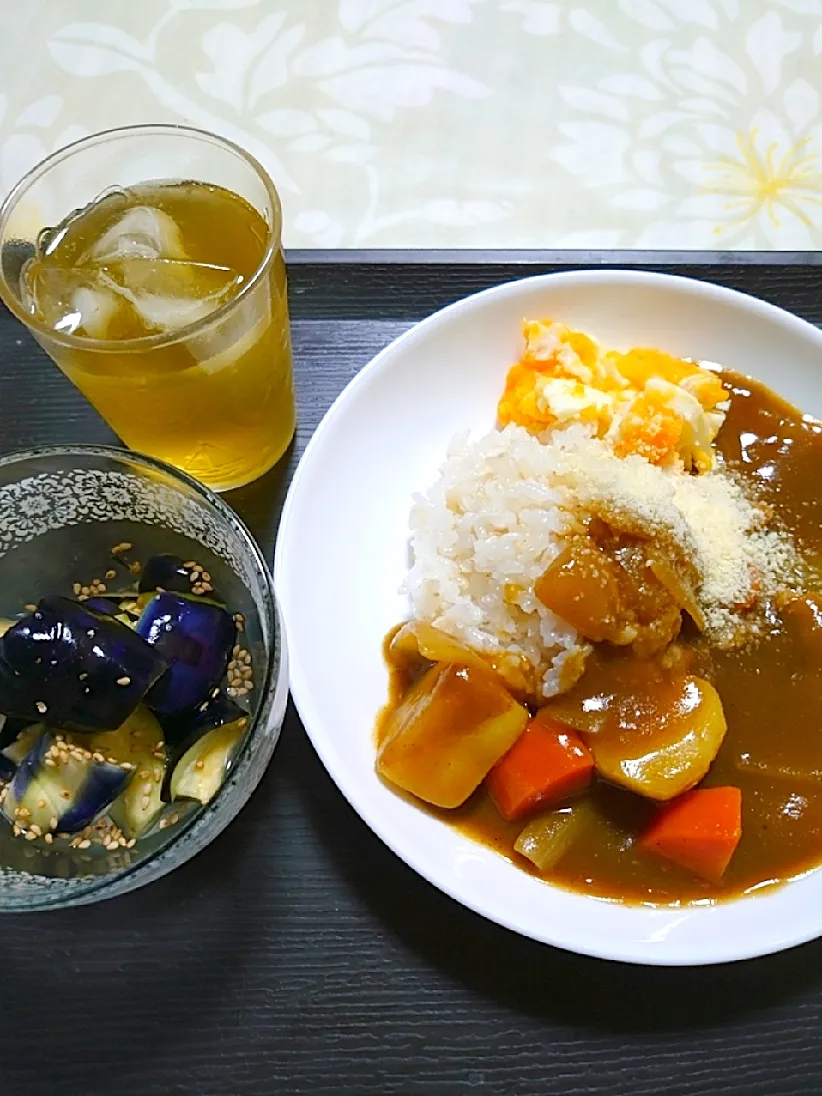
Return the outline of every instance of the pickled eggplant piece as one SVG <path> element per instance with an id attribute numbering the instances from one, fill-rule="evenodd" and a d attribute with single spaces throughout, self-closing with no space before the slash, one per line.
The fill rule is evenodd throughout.
<path id="1" fill-rule="evenodd" d="M 179 747 L 188 748 L 195 740 L 214 728 L 246 718 L 248 713 L 238 705 L 222 689 L 213 691 L 205 701 L 192 710 L 174 714 L 160 718 L 166 743 L 179 755 Z"/>
<path id="2" fill-rule="evenodd" d="M 8 821 L 26 831 L 77 833 L 103 814 L 132 778 L 133 770 L 110 762 L 75 743 L 69 743 L 46 730 L 37 740 L 20 765 L 9 787 L 1 808 Z"/>
<path id="3" fill-rule="evenodd" d="M 169 591 L 184 594 L 206 594 L 211 601 L 223 602 L 211 583 L 211 576 L 191 561 L 184 561 L 181 557 L 171 554 L 159 554 L 150 558 L 143 567 L 138 586 L 139 593 L 162 591 Z"/>
<path id="4" fill-rule="evenodd" d="M 248 714 L 221 690 L 193 710 L 163 719 L 163 728 L 166 742 L 171 750 L 162 792 L 163 798 L 169 803 L 174 797 L 171 788 L 172 777 L 180 760 L 198 741 L 212 731 L 228 725 L 237 725 L 240 731 L 244 731 L 248 724 Z"/>
<path id="5" fill-rule="evenodd" d="M 204 805 L 210 802 L 224 782 L 240 744 L 246 732 L 247 720 L 243 718 L 235 722 L 216 727 L 200 737 L 181 755 L 171 771 L 169 786 L 169 793 L 172 800 L 183 799 L 195 800 Z"/>
<path id="6" fill-rule="evenodd" d="M 43 598 L 34 612 L 20 619 L 0 640 L 0 709 L 9 715 L 36 720 L 46 719 L 49 726 L 67 730 L 88 731 L 111 730 L 120 726 L 132 713 L 151 687 L 165 675 L 169 662 L 160 649 L 153 647 L 122 622 L 91 610 L 85 605 L 65 597 Z"/>
<path id="7" fill-rule="evenodd" d="M 89 736 L 88 749 L 102 752 L 109 758 L 133 764 L 134 776 L 114 802 L 108 812 L 111 819 L 129 838 L 139 838 L 152 828 L 166 806 L 161 795 L 166 768 L 166 754 L 162 729 L 156 718 L 145 705 L 139 705 L 130 718 L 116 731 Z"/>
<path id="8" fill-rule="evenodd" d="M 137 633 L 170 664 L 168 671 L 150 691 L 147 701 L 154 710 L 167 714 L 180 712 L 202 704 L 224 675 L 236 637 L 236 625 L 232 616 L 222 607 L 205 600 L 172 592 L 162 592 L 153 597 L 145 607 L 136 626 Z"/>

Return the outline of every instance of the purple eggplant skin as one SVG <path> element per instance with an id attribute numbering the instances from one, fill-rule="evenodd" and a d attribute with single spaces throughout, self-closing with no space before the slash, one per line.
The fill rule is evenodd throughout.
<path id="1" fill-rule="evenodd" d="M 0 638 L 0 711 L 33 722 L 46 720 L 51 727 L 64 730 L 87 731 L 116 730 L 131 714 L 149 690 L 167 672 L 169 664 L 165 656 L 120 621 L 95 612 L 82 603 L 60 597 L 43 598 L 35 611 L 21 619 Z"/>
<path id="2" fill-rule="evenodd" d="M 232 616 L 223 607 L 197 597 L 166 591 L 156 595 L 145 607 L 136 625 L 136 632 L 170 663 L 168 671 L 149 692 L 145 702 L 157 713 L 170 714 L 192 709 L 203 703 L 225 674 L 232 649 L 236 641 L 236 625 Z"/>
<path id="3" fill-rule="evenodd" d="M 138 592 L 169 591 L 187 595 L 191 594 L 193 586 L 197 584 L 197 580 L 192 580 L 193 568 L 187 566 L 180 556 L 169 554 L 159 554 L 149 558 L 142 569 L 138 585 Z M 213 588 L 208 593 L 208 600 L 224 604 L 223 600 Z"/>
<path id="4" fill-rule="evenodd" d="M 80 766 L 85 768 L 84 780 L 65 780 L 72 788 L 70 799 L 64 800 L 62 796 L 47 796 L 46 813 L 56 812 L 59 832 L 75 833 L 83 829 L 104 813 L 133 777 L 133 772 L 105 761 L 99 763 L 89 756 L 87 760 L 80 761 L 72 757 L 67 764 L 75 770 Z M 57 743 L 52 734 L 46 730 L 38 739 L 17 769 L 6 797 L 9 807 L 26 803 L 27 793 L 32 800 L 36 794 L 37 802 L 28 804 L 33 821 L 35 809 L 39 806 L 44 780 L 47 787 L 59 786 L 61 782 L 60 763 L 54 768 L 45 767 L 47 752 Z M 36 780 L 37 788 L 30 787 Z"/>

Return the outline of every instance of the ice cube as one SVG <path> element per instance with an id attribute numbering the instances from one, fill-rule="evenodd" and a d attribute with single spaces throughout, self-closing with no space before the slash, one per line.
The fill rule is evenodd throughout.
<path id="1" fill-rule="evenodd" d="M 129 300 L 149 330 L 175 331 L 203 319 L 232 297 L 242 284 L 243 278 L 230 268 L 178 260 L 131 257 L 123 261 L 106 266 L 101 274 Z"/>
<path id="2" fill-rule="evenodd" d="M 71 328 L 56 325 L 56 329 L 75 333 L 82 328 L 81 333 L 93 338 L 101 339 L 106 337 L 110 322 L 120 307 L 117 297 L 110 291 L 102 287 L 80 286 L 73 292 L 72 301 L 74 311 L 69 318 L 77 324 Z"/>
<path id="3" fill-rule="evenodd" d="M 133 258 L 155 259 L 159 258 L 186 259 L 179 228 L 171 216 L 159 209 L 147 206 L 138 206 L 130 209 L 103 234 L 91 248 L 87 256 L 91 261 L 102 265 L 114 261 Z"/>
<path id="4" fill-rule="evenodd" d="M 111 287 L 101 284 L 87 271 L 44 266 L 34 261 L 24 270 L 21 280 L 21 300 L 27 311 L 55 330 L 67 334 L 85 335 L 92 338 L 106 338 L 109 324 L 120 306 L 116 294 Z"/>

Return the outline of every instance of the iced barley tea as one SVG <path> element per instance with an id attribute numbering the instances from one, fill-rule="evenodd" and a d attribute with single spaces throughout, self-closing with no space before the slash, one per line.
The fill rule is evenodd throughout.
<path id="1" fill-rule="evenodd" d="M 36 254 L 21 268 L 20 303 L 40 328 L 35 334 L 60 367 L 130 447 L 167 460 L 219 491 L 249 482 L 271 467 L 287 448 L 295 428 L 295 414 L 284 261 L 279 246 L 271 262 L 264 262 L 273 232 L 262 215 L 239 195 L 217 186 L 198 182 L 151 182 L 108 192 L 55 227 L 40 233 Z M 41 330 L 45 326 L 55 333 L 53 340 Z"/>

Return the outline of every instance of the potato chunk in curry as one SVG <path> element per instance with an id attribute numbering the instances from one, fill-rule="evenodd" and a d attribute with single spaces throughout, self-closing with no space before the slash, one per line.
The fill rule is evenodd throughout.
<path id="1" fill-rule="evenodd" d="M 586 733 L 586 741 L 594 757 L 596 769 L 604 779 L 659 802 L 670 799 L 694 787 L 706 775 L 720 748 L 727 728 L 720 697 L 709 682 L 693 675 L 664 673 L 657 665 L 627 658 L 618 658 L 591 665 L 582 681 L 568 693 L 549 704 L 549 710 L 557 718 Z"/>
<path id="2" fill-rule="evenodd" d="M 514 700 L 490 670 L 474 665 L 438 663 L 427 670 L 393 710 L 386 724 L 377 760 L 377 769 L 383 777 L 431 804 L 447 808 L 459 807 L 480 784 L 494 764 L 509 750 L 526 726 L 529 716 L 528 711 Z"/>

